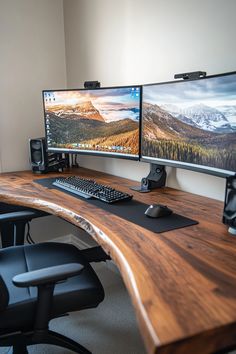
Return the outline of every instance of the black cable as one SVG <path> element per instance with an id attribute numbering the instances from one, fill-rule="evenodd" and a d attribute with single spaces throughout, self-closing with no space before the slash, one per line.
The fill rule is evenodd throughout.
<path id="1" fill-rule="evenodd" d="M 75 163 L 76 167 L 79 167 L 78 158 L 78 154 L 76 154 L 75 157 Z"/>
<path id="2" fill-rule="evenodd" d="M 31 223 L 27 222 L 27 228 L 26 239 L 29 244 L 35 244 L 35 243 L 30 234 L 30 224 Z"/>

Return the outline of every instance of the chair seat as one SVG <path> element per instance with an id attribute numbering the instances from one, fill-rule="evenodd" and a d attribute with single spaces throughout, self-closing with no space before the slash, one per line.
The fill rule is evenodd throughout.
<path id="1" fill-rule="evenodd" d="M 80 310 L 86 308 L 96 307 L 104 298 L 104 290 L 97 276 L 90 265 L 82 255 L 80 251 L 72 245 L 51 242 L 34 245 L 28 245 L 8 248 L 0 250 L 0 274 L 10 295 L 8 305 L 4 310 L 0 311 L 0 332 L 3 333 L 22 328 L 29 328 L 33 326 L 36 306 L 37 292 L 37 287 L 23 288 L 19 288 L 14 285 L 11 280 L 15 275 L 26 272 L 57 265 L 68 263 L 79 263 L 85 266 L 80 274 L 69 279 L 65 282 L 56 284 L 54 292 L 53 303 L 50 318 L 53 318 L 68 312 Z"/>

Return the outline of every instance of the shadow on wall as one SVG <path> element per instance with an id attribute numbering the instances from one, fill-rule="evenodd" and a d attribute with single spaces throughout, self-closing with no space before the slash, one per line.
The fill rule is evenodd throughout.
<path id="1" fill-rule="evenodd" d="M 35 219 L 34 218 L 30 224 L 30 231 L 33 239 L 36 243 L 38 242 L 42 242 L 47 241 L 60 237 L 71 234 L 76 234 L 77 230 L 77 227 L 62 219 L 58 217 L 52 215 L 41 218 Z"/>
<path id="2" fill-rule="evenodd" d="M 181 186 L 178 180 L 177 175 L 177 169 L 172 167 L 166 167 L 167 175 L 167 181 L 166 185 L 173 188 L 173 186 L 177 189 L 181 189 Z"/>

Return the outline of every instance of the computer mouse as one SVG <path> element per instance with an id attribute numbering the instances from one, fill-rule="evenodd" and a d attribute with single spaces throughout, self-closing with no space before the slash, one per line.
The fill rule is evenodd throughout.
<path id="1" fill-rule="evenodd" d="M 149 206 L 145 212 L 145 215 L 152 218 L 158 218 L 170 215 L 174 212 L 166 206 L 165 205 L 157 204 L 153 204 Z"/>

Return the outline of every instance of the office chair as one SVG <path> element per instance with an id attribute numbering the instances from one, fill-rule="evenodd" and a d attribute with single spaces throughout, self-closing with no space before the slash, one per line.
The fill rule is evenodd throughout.
<path id="1" fill-rule="evenodd" d="M 15 245 L 20 245 L 24 244 L 25 232 L 26 225 L 33 219 L 36 218 L 50 215 L 47 213 L 42 211 L 9 204 L 3 203 L 0 202 L 0 223 L 1 243 L 3 248 Z"/>
<path id="2" fill-rule="evenodd" d="M 37 210 L 35 209 L 12 205 L 0 202 L 0 228 L 1 240 L 2 248 L 8 247 L 16 245 L 23 245 L 25 238 L 25 230 L 26 226 L 32 219 L 44 216 L 48 216 L 49 214 L 43 211 Z M 83 257 L 85 257 L 89 263 L 93 262 L 97 262 L 106 261 L 111 259 L 104 251 L 101 246 L 96 246 L 87 249 L 81 250 Z"/>
<path id="3" fill-rule="evenodd" d="M 26 354 L 28 345 L 44 343 L 60 346 L 81 354 L 91 354 L 91 352 L 78 343 L 60 334 L 49 330 L 49 323 L 51 319 L 62 316 L 68 312 L 97 307 L 100 302 L 104 299 L 104 290 L 98 278 L 89 263 L 79 250 L 74 245 L 50 242 L 38 244 L 8 247 L 0 250 L 0 347 L 13 346 L 13 354 Z"/>

